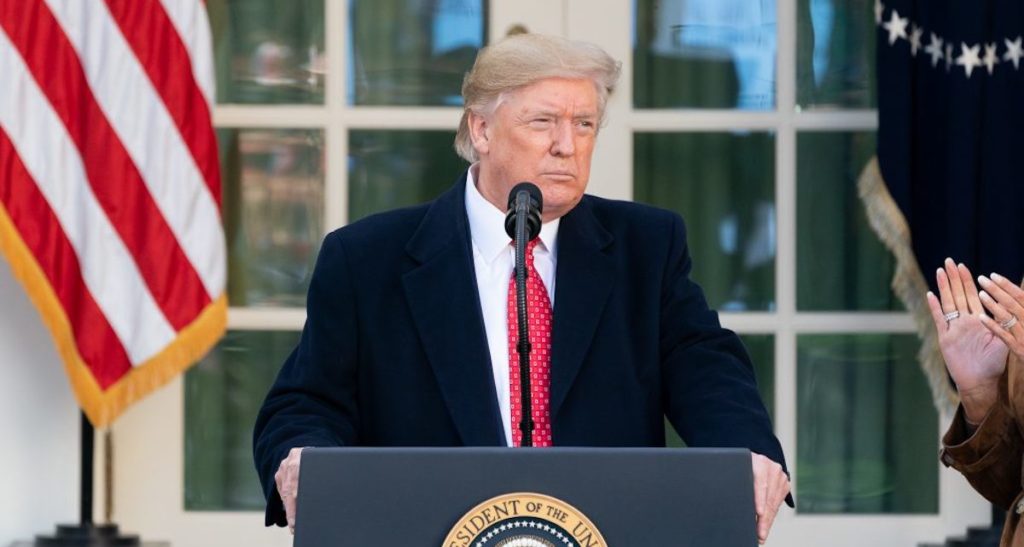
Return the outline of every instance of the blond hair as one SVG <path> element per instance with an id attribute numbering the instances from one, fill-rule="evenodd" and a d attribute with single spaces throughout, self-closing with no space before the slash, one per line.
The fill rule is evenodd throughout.
<path id="1" fill-rule="evenodd" d="M 486 115 L 492 113 L 500 103 L 503 95 L 545 79 L 553 78 L 586 79 L 593 81 L 598 94 L 599 110 L 602 121 L 608 95 L 613 91 L 618 79 L 621 65 L 599 47 L 593 44 L 537 34 L 519 34 L 504 39 L 481 50 L 472 68 L 465 76 L 462 88 L 464 110 L 453 147 L 460 156 L 472 163 L 479 159 L 472 142 L 469 127 L 469 114 Z"/>

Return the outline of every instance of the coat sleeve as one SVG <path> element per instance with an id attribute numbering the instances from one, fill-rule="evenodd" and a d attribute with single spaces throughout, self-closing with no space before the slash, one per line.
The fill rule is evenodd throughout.
<path id="1" fill-rule="evenodd" d="M 317 260 L 307 297 L 307 319 L 298 345 L 287 359 L 279 373 L 258 414 L 254 431 L 254 460 L 267 502 L 265 524 L 286 525 L 284 510 L 275 485 L 274 473 L 291 448 L 355 445 L 358 441 L 357 428 L 356 366 L 358 352 L 357 337 L 356 298 L 351 274 L 340 237 L 333 232 L 325 239 Z"/>
<path id="2" fill-rule="evenodd" d="M 1021 364 L 1011 362 L 1000 379 L 998 390 L 998 399 L 977 429 L 969 435 L 962 405 L 957 410 L 951 425 L 944 436 L 940 459 L 947 466 L 952 467 L 962 474 L 977 492 L 997 506 L 1007 510 L 1021 490 L 1021 466 L 1024 444 L 1009 401 L 1008 390 L 1008 378 L 1010 366 Z"/>
<path id="3" fill-rule="evenodd" d="M 787 469 L 781 446 L 773 432 L 771 421 L 758 391 L 752 365 L 746 349 L 736 334 L 720 325 L 717 313 L 709 308 L 702 291 L 689 277 L 692 268 L 683 221 L 678 215 L 672 215 L 670 248 L 662 289 L 660 343 L 663 385 L 667 416 L 688 446 L 723 447 L 744 447 L 770 458 Z M 786 501 L 792 506 L 792 497 Z"/>

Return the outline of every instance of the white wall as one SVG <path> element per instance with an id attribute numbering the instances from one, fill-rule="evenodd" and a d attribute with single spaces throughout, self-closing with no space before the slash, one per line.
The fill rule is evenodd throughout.
<path id="1" fill-rule="evenodd" d="M 0 258 L 0 392 L 0 468 L 3 474 L 3 493 L 0 497 L 0 545 L 7 545 L 15 540 L 29 539 L 38 533 L 52 534 L 56 523 L 75 522 L 78 517 L 79 459 L 79 412 L 49 334 L 19 283 L 14 278 L 6 261 Z"/>
<path id="2" fill-rule="evenodd" d="M 41 534 L 53 534 L 57 523 L 76 523 L 79 516 L 79 427 L 80 413 L 48 331 L 4 258 L 0 255 L 0 448 L 0 486 L 0 547 Z M 182 506 L 183 429 L 182 386 L 180 377 L 132 407 L 114 424 L 115 460 L 115 496 L 114 519 L 126 533 L 140 533 L 145 540 L 171 540 L 173 544 L 194 547 L 240 544 L 262 547 L 283 547 L 291 544 L 291 536 L 283 529 L 264 529 L 262 512 L 208 512 L 186 513 Z M 101 434 L 97 436 L 94 506 L 95 519 L 101 520 L 103 503 Z"/>

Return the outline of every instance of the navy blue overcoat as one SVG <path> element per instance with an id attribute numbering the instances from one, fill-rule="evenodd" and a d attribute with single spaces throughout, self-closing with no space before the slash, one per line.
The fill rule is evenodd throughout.
<path id="1" fill-rule="evenodd" d="M 465 176 L 450 190 L 431 203 L 372 216 L 330 233 L 323 243 L 309 288 L 306 323 L 299 344 L 284 364 L 258 416 L 254 436 L 255 463 L 267 498 L 266 524 L 286 525 L 285 516 L 273 481 L 277 467 L 292 446 L 505 446 L 477 289 L 464 196 Z M 736 334 L 721 327 L 716 313 L 708 308 L 702 291 L 689 277 L 691 265 L 682 218 L 674 213 L 643 205 L 587 196 L 560 221 L 552 341 L 551 402 L 554 446 L 663 446 L 665 415 L 689 446 L 746 447 L 784 465 L 783 455 L 758 392 L 748 354 Z"/>

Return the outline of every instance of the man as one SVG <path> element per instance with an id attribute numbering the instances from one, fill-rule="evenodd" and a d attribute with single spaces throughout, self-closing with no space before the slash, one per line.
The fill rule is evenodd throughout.
<path id="1" fill-rule="evenodd" d="M 268 502 L 266 524 L 292 525 L 302 446 L 470 446 L 519 444 L 518 359 L 514 346 L 515 315 L 508 316 L 513 258 L 503 223 L 509 190 L 520 181 L 532 181 L 543 191 L 543 227 L 529 257 L 532 307 L 550 327 L 532 328 L 531 378 L 537 446 L 664 446 L 664 415 L 690 446 L 738 446 L 752 449 L 759 539 L 763 542 L 789 487 L 782 453 L 756 388 L 749 357 L 736 335 L 722 328 L 689 275 L 691 267 L 682 220 L 676 214 L 640 205 L 585 196 L 592 154 L 607 98 L 618 78 L 619 65 L 597 46 L 536 35 L 520 35 L 483 49 L 463 85 L 465 108 L 455 147 L 473 165 L 455 187 L 430 204 L 369 217 L 330 234 L 324 242 L 309 290 L 307 323 L 298 347 L 286 362 L 259 415 L 255 435 L 255 457 Z"/>

